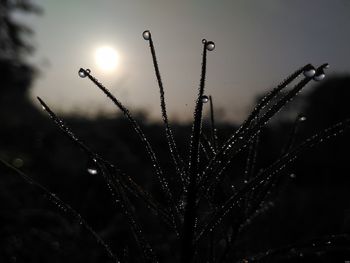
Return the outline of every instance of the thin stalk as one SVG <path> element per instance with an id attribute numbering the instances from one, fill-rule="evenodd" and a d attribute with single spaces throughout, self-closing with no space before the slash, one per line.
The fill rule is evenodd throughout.
<path id="1" fill-rule="evenodd" d="M 211 126 L 211 133 L 212 141 L 215 152 L 217 151 L 218 145 L 218 141 L 215 123 L 214 113 L 213 100 L 211 94 L 209 97 L 210 106 L 210 110 Z"/>
<path id="2" fill-rule="evenodd" d="M 283 148 L 282 153 L 283 154 L 285 153 L 292 148 L 295 142 L 298 132 L 301 122 L 303 122 L 304 121 L 300 118 L 306 118 L 304 117 L 300 117 L 303 115 L 298 115 L 295 120 L 293 126 L 286 144 Z"/>
<path id="3" fill-rule="evenodd" d="M 255 190 L 250 194 L 254 196 L 249 199 L 250 205 L 246 211 L 247 211 L 246 216 L 247 220 L 249 218 L 255 217 L 256 214 L 259 209 L 266 200 L 272 193 L 272 189 L 276 188 L 276 187 L 280 182 L 283 176 L 282 171 L 280 171 L 280 175 L 277 177 L 272 178 L 264 184 L 261 184 L 257 186 Z M 241 227 L 243 228 L 244 223 L 243 221 Z"/>
<path id="4" fill-rule="evenodd" d="M 203 47 L 202 66 L 200 84 L 199 89 L 194 115 L 194 120 L 192 128 L 191 140 L 190 147 L 189 173 L 189 183 L 187 191 L 187 200 L 185 209 L 184 218 L 182 237 L 182 249 L 181 262 L 188 263 L 192 261 L 194 256 L 195 249 L 193 245 L 193 241 L 195 228 L 196 208 L 196 199 L 197 193 L 196 188 L 198 172 L 199 152 L 200 136 L 201 132 L 203 103 L 202 98 L 204 94 L 206 71 L 206 55 L 207 57 L 206 41 L 203 41 Z"/>
<path id="5" fill-rule="evenodd" d="M 209 160 L 215 155 L 215 150 L 214 148 L 207 137 L 206 137 L 204 133 L 201 133 L 200 144 L 201 147 L 208 161 Z"/>
<path id="6" fill-rule="evenodd" d="M 278 248 L 269 250 L 257 256 L 250 257 L 247 261 L 252 262 L 271 262 L 271 260 L 275 263 L 274 257 L 281 255 L 284 256 L 288 255 L 291 251 L 300 252 L 305 250 L 310 252 L 310 250 L 315 252 L 318 250 L 322 249 L 322 251 L 329 249 L 333 249 L 339 247 L 343 247 L 348 250 L 350 242 L 350 236 L 347 234 L 338 234 L 334 235 L 324 236 L 312 239 L 307 241 L 299 242 Z"/>
<path id="7" fill-rule="evenodd" d="M 261 132 L 259 131 L 252 141 L 251 139 L 251 141 L 248 150 L 248 157 L 247 155 L 246 165 L 244 173 L 244 183 L 249 181 L 253 176 L 254 175 L 256 162 L 260 138 L 260 134 Z M 251 195 L 247 194 L 245 198 L 245 203 L 244 208 L 245 212 L 245 216 L 248 217 L 249 210 L 251 205 L 250 201 L 252 197 Z"/>
<path id="8" fill-rule="evenodd" d="M 164 123 L 165 127 L 166 136 L 170 152 L 176 171 L 180 177 L 184 188 L 186 184 L 186 177 L 183 160 L 181 158 L 178 152 L 175 140 L 173 135 L 172 130 L 169 124 L 165 100 L 165 95 L 158 64 L 155 50 L 151 33 L 149 31 L 149 44 L 152 56 L 153 63 L 158 84 L 160 93 L 160 103 L 162 115 L 162 119 Z"/>
<path id="9" fill-rule="evenodd" d="M 244 173 L 244 179 L 247 180 L 251 179 L 254 173 L 257 156 L 258 151 L 258 147 L 260 139 L 260 130 L 251 142 L 250 142 L 248 150 L 248 154 L 246 162 L 246 165 Z"/>
<path id="10" fill-rule="evenodd" d="M 121 202 L 116 202 L 117 206 L 120 206 L 124 214 L 127 219 L 132 232 L 137 243 L 142 250 L 143 256 L 146 262 L 153 263 L 157 263 L 158 261 L 149 242 L 145 237 L 142 230 L 141 225 L 137 223 L 134 211 L 133 210 L 132 205 L 123 188 L 118 180 L 115 182 L 112 178 L 112 174 L 114 173 L 114 169 L 107 164 L 102 162 L 98 162 L 99 168 L 105 178 L 113 196 L 118 196 Z"/>

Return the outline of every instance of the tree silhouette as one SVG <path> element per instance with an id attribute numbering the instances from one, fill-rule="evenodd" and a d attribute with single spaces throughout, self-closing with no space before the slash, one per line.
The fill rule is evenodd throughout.
<path id="1" fill-rule="evenodd" d="M 33 33 L 31 29 L 16 19 L 16 15 L 23 15 L 32 13 L 37 14 L 41 14 L 41 9 L 30 1 L 20 0 L 0 0 L 0 71 L 1 75 L 0 118 L 3 124 L 3 128 L 18 126 L 22 125 L 29 116 L 36 116 L 35 110 L 28 99 L 28 92 L 35 74 L 35 70 L 34 66 L 27 63 L 26 58 L 34 49 L 30 42 L 29 36 Z M 25 114 L 20 117 L 21 113 Z"/>
<path id="2" fill-rule="evenodd" d="M 38 14 L 41 13 L 41 9 L 30 1 L 24 0 L 1 0 L 0 5 L 0 60 L 13 60 L 17 62 L 22 62 L 23 58 L 23 55 L 27 54 L 33 51 L 33 47 L 29 44 L 26 38 L 28 35 L 32 34 L 32 30 L 27 26 L 16 21 L 13 17 L 14 14 L 19 12 L 26 13 L 34 13 Z"/>

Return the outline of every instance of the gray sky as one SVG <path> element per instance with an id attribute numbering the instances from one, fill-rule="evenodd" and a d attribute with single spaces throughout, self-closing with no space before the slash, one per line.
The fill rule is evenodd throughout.
<path id="1" fill-rule="evenodd" d="M 33 27 L 36 34 L 34 38 L 37 50 L 31 60 L 41 69 L 41 74 L 37 79 L 31 92 L 32 97 L 41 96 L 57 111 L 64 113 L 79 111 L 84 115 L 116 111 L 113 105 L 89 80 L 79 78 L 77 72 L 80 67 L 90 68 L 93 74 L 132 110 L 145 108 L 154 118 L 160 116 L 159 95 L 148 44 L 141 35 L 145 29 L 151 30 L 165 89 L 167 106 L 171 120 L 189 120 L 192 116 L 195 99 L 199 83 L 202 45 L 202 38 L 214 41 L 217 49 L 208 53 L 207 79 L 206 92 L 214 97 L 215 107 L 226 111 L 221 117 L 227 120 L 243 120 L 251 107 L 255 96 L 274 86 L 300 66 L 310 62 L 316 65 L 326 62 L 330 63 L 329 75 L 336 73 L 350 73 L 350 0 L 304 0 L 224 1 L 154 0 L 150 1 L 74 0 L 35 0 L 44 10 L 44 15 L 37 17 L 31 16 L 24 19 Z M 115 72 L 108 74 L 97 67 L 94 57 L 95 50 L 104 44 L 114 47 L 120 54 L 120 62 Z"/>

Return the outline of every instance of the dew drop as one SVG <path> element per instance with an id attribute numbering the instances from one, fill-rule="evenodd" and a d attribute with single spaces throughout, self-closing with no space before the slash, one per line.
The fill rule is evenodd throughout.
<path id="1" fill-rule="evenodd" d="M 319 75 L 314 77 L 315 82 L 316 81 L 320 81 L 325 78 L 325 74 L 321 74 Z"/>
<path id="2" fill-rule="evenodd" d="M 311 65 L 305 69 L 303 73 L 305 77 L 312 77 L 314 76 L 316 72 L 315 68 Z"/>
<path id="3" fill-rule="evenodd" d="M 98 174 L 98 170 L 96 166 L 96 159 L 94 158 L 88 162 L 87 167 L 87 172 L 92 175 L 94 175 Z"/>
<path id="4" fill-rule="evenodd" d="M 296 174 L 292 173 L 290 174 L 290 178 L 294 179 L 295 177 L 296 179 Z"/>
<path id="5" fill-rule="evenodd" d="M 88 173 L 92 175 L 96 175 L 98 173 L 97 170 L 98 169 L 91 168 L 87 168 Z"/>
<path id="6" fill-rule="evenodd" d="M 207 103 L 209 100 L 208 96 L 204 95 L 203 95 L 201 99 L 203 103 Z"/>
<path id="7" fill-rule="evenodd" d="M 306 121 L 307 118 L 304 116 L 299 116 L 298 121 L 302 122 Z"/>
<path id="8" fill-rule="evenodd" d="M 315 81 L 320 81 L 324 79 L 325 78 L 325 74 L 323 70 L 319 70 L 321 71 L 317 72 L 313 78 Z"/>
<path id="9" fill-rule="evenodd" d="M 206 39 L 202 39 L 202 43 L 205 44 L 207 43 L 207 40 Z"/>
<path id="10" fill-rule="evenodd" d="M 209 51 L 213 51 L 215 48 L 215 43 L 211 41 L 208 41 L 206 44 L 206 49 Z"/>
<path id="11" fill-rule="evenodd" d="M 151 34 L 149 30 L 145 30 L 142 34 L 143 38 L 146 40 L 150 40 L 151 36 Z"/>
<path id="12" fill-rule="evenodd" d="M 90 74 L 91 72 L 91 70 L 89 69 L 84 70 L 86 71 L 86 73 Z"/>
<path id="13" fill-rule="evenodd" d="M 84 69 L 82 68 L 80 68 L 78 74 L 81 78 L 85 78 L 86 77 L 88 72 Z"/>

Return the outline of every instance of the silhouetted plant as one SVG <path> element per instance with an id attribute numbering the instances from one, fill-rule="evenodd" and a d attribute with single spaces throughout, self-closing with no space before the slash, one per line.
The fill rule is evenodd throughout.
<path id="1" fill-rule="evenodd" d="M 349 237 L 345 235 L 337 235 L 315 239 L 311 241 L 271 250 L 256 256 L 246 255 L 238 250 L 236 243 L 240 233 L 257 217 L 273 205 L 266 200 L 282 179 L 288 166 L 304 151 L 344 132 L 350 126 L 350 118 L 338 123 L 310 137 L 296 146 L 295 139 L 299 124 L 306 119 L 298 115 L 289 138 L 279 158 L 269 166 L 258 171 L 255 166 L 259 147 L 260 133 L 272 117 L 276 114 L 288 103 L 312 80 L 319 81 L 325 77 L 324 70 L 329 66 L 325 63 L 315 69 L 310 63 L 302 67 L 288 77 L 284 81 L 262 98 L 242 125 L 223 144 L 219 141 L 215 125 L 213 103 L 212 97 L 205 95 L 205 87 L 207 52 L 216 49 L 213 41 L 202 40 L 202 64 L 199 88 L 195 104 L 194 117 L 190 139 L 188 165 L 185 164 L 185 158 L 179 153 L 167 115 L 164 91 L 151 33 L 147 30 L 143 32 L 143 37 L 149 44 L 160 93 L 160 103 L 165 132 L 171 158 L 174 166 L 176 177 L 172 178 L 164 172 L 152 147 L 141 128 L 128 109 L 105 87 L 92 75 L 90 70 L 81 68 L 78 73 L 80 77 L 89 79 L 116 105 L 129 121 L 143 144 L 152 165 L 165 201 L 157 199 L 135 182 L 135 178 L 128 175 L 119 168 L 92 150 L 80 139 L 72 131 L 49 107 L 43 100 L 38 97 L 39 102 L 54 122 L 72 142 L 85 152 L 90 160 L 88 169 L 91 174 L 101 175 L 109 188 L 117 206 L 123 213 L 127 221 L 145 262 L 158 262 L 157 252 L 154 248 L 137 217 L 131 197 L 139 199 L 162 221 L 169 231 L 169 237 L 164 240 L 174 243 L 173 249 L 178 251 L 178 257 L 168 259 L 168 261 L 195 262 L 228 262 L 236 261 L 249 262 L 253 261 L 266 262 L 272 258 L 292 253 L 299 257 L 303 256 L 300 251 L 314 252 L 325 249 L 331 244 L 335 247 L 339 245 L 349 244 Z M 111 258 L 117 262 L 129 262 L 129 257 L 115 254 L 112 249 L 88 224 L 76 211 L 44 187 L 17 169 L 2 161 L 30 183 L 36 186 L 54 203 L 65 212 L 80 222 L 104 248 Z M 242 175 L 237 175 L 233 178 L 225 174 L 229 165 L 238 154 L 247 149 L 247 159 Z M 208 102 L 210 106 L 211 133 L 209 137 L 202 132 L 203 105 Z M 301 75 L 301 79 L 288 91 L 281 92 Z M 218 243 L 222 239 L 226 240 L 223 246 Z M 223 181 L 229 177 L 230 183 Z"/>

